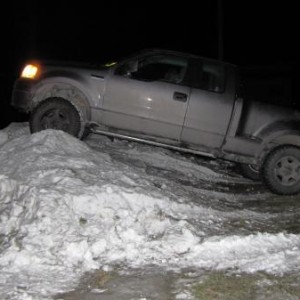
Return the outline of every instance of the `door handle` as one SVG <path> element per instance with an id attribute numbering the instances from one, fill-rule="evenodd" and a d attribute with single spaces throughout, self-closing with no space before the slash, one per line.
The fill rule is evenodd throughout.
<path id="1" fill-rule="evenodd" d="M 182 102 L 186 102 L 187 100 L 187 94 L 179 92 L 174 92 L 173 96 L 173 100 Z"/>

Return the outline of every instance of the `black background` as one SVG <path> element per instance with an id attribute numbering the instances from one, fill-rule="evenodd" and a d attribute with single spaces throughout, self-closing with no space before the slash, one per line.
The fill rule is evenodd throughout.
<path id="1" fill-rule="evenodd" d="M 222 28 L 223 59 L 242 67 L 273 66 L 273 70 L 287 70 L 293 78 L 293 86 L 295 90 L 295 77 L 297 73 L 298 42 L 299 38 L 298 12 L 295 1 L 251 1 L 247 0 L 233 1 L 228 0 L 182 1 L 80 1 L 38 1 L 34 0 L 20 1 L 14 0 L 2 7 L 1 30 L 2 65 L 1 70 L 1 98 L 3 104 L 1 110 L 1 128 L 13 121 L 23 120 L 23 116 L 14 111 L 9 105 L 13 82 L 16 78 L 24 61 L 31 58 L 39 58 L 104 62 L 108 60 L 113 60 L 143 48 L 154 47 L 188 52 L 213 58 L 220 58 L 219 32 Z"/>

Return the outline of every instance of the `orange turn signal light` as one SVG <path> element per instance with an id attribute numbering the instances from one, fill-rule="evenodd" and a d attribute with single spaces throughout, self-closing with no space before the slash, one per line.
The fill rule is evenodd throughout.
<path id="1" fill-rule="evenodd" d="M 25 78 L 32 79 L 36 78 L 38 74 L 39 68 L 37 65 L 31 64 L 27 64 L 23 69 L 21 75 L 22 78 Z"/>

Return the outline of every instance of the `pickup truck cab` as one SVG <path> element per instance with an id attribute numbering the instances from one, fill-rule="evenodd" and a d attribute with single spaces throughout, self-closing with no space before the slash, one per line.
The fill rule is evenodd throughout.
<path id="1" fill-rule="evenodd" d="M 237 67 L 228 63 L 184 53 L 157 49 L 151 49 L 142 51 L 118 62 L 104 66 L 74 65 L 63 63 L 32 63 L 25 66 L 20 77 L 15 83 L 12 96 L 12 105 L 17 108 L 30 114 L 30 128 L 32 133 L 49 128 L 63 130 L 77 137 L 81 138 L 87 130 L 97 133 L 151 144 L 205 156 L 238 162 L 244 175 L 253 179 L 261 179 L 273 193 L 288 195 L 300 193 L 300 112 L 286 107 L 245 100 L 238 96 L 239 80 Z"/>

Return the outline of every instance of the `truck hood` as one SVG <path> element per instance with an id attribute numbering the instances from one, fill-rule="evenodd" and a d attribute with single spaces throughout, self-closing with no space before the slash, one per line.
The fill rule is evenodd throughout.
<path id="1" fill-rule="evenodd" d="M 108 73 L 110 68 L 99 64 L 99 65 L 85 63 L 71 62 L 58 62 L 53 61 L 49 62 L 42 62 L 40 65 L 41 70 L 41 74 L 40 79 L 52 77 L 61 77 L 76 78 L 80 80 L 80 78 L 88 77 L 91 75 L 95 77 L 104 78 Z"/>

